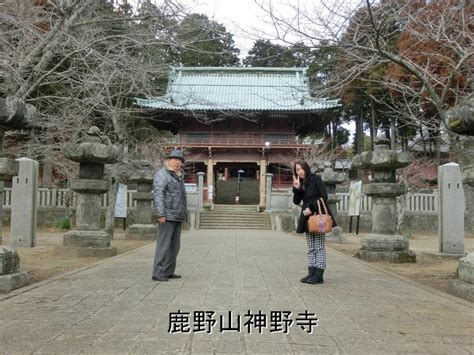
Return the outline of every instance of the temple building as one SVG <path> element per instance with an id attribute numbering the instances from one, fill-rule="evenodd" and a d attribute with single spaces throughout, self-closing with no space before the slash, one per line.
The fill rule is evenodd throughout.
<path id="1" fill-rule="evenodd" d="M 239 195 L 241 204 L 265 205 L 265 175 L 273 172 L 275 185 L 290 187 L 292 182 L 291 167 L 299 151 L 310 146 L 300 139 L 313 132 L 323 132 L 340 105 L 337 100 L 311 97 L 306 68 L 199 67 L 176 67 L 171 71 L 165 96 L 137 100 L 137 105 L 143 108 L 153 125 L 158 129 L 171 131 L 175 136 L 162 142 L 169 148 L 180 148 L 186 152 L 186 181 L 192 183 L 197 181 L 197 172 L 206 172 L 205 195 L 211 197 L 214 203 L 234 203 L 235 194 Z"/>

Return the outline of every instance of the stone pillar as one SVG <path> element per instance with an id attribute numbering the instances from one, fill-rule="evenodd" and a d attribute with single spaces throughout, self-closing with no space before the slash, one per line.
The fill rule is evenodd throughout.
<path id="1" fill-rule="evenodd" d="M 28 283 L 31 277 L 30 273 L 24 272 L 19 271 L 20 260 L 18 254 L 14 249 L 10 247 L 0 246 L 0 293 L 4 293 L 22 287 Z"/>
<path id="2" fill-rule="evenodd" d="M 460 164 L 462 168 L 462 175 L 464 186 L 465 199 L 467 210 L 467 230 L 472 234 L 474 234 L 474 136 L 467 137 L 463 137 L 461 141 L 457 146 L 458 150 L 458 159 Z"/>
<path id="3" fill-rule="evenodd" d="M 2 233 L 3 225 L 3 208 L 4 190 L 4 181 L 0 181 L 0 246 L 2 245 L 3 241 Z"/>
<path id="4" fill-rule="evenodd" d="M 373 203 L 372 210 L 372 233 L 361 238 L 361 247 L 356 256 L 366 261 L 384 261 L 396 263 L 409 262 L 414 262 L 416 258 L 414 253 L 409 248 L 409 242 L 407 238 L 397 234 L 397 212 L 396 197 L 406 193 L 406 187 L 396 182 L 395 170 L 411 164 L 412 157 L 410 153 L 405 151 L 399 152 L 390 149 L 390 140 L 380 136 L 376 138 L 374 151 L 360 153 L 353 158 L 353 165 L 360 169 L 371 169 L 374 178 L 372 182 L 364 186 L 364 193 L 372 198 Z"/>
<path id="5" fill-rule="evenodd" d="M 259 205 L 258 207 L 260 211 L 264 209 L 265 209 L 266 197 L 266 183 L 267 165 L 267 161 L 263 158 L 258 165 L 260 166 L 260 173 L 259 194 Z"/>
<path id="6" fill-rule="evenodd" d="M 273 174 L 269 173 L 267 173 L 266 176 L 266 198 L 265 211 L 267 212 L 271 212 L 271 208 L 272 208 L 271 204 L 272 186 L 272 182 Z"/>
<path id="7" fill-rule="evenodd" d="M 205 173 L 203 172 L 199 172 L 197 173 L 198 177 L 198 211 L 203 211 L 203 200 L 204 196 L 203 193 L 204 183 L 204 179 Z"/>
<path id="8" fill-rule="evenodd" d="M 326 187 L 328 194 L 328 206 L 333 214 L 337 222 L 337 204 L 340 200 L 340 197 L 336 195 L 336 185 L 342 183 L 344 180 L 344 175 L 340 173 L 334 171 L 332 163 L 326 160 L 323 164 L 324 171 L 321 174 L 322 179 Z M 341 242 L 345 241 L 345 237 L 342 233 L 342 228 L 339 226 L 333 228 L 333 231 L 327 237 L 336 242 Z"/>
<path id="9" fill-rule="evenodd" d="M 153 224 L 152 202 L 153 198 L 152 191 L 152 187 L 154 175 L 149 162 L 145 161 L 140 161 L 140 169 L 132 174 L 128 180 L 137 184 L 137 192 L 133 194 L 133 199 L 137 201 L 136 214 L 136 222 L 129 227 L 125 237 L 126 239 L 143 240 L 152 240 L 156 239 L 157 233 L 157 226 Z"/>
<path id="10" fill-rule="evenodd" d="M 39 167 L 38 162 L 28 158 L 21 158 L 16 160 L 19 162 L 19 174 L 13 178 L 12 193 L 11 216 L 11 230 L 10 245 L 13 247 L 36 247 L 37 208 L 38 181 Z"/>
<path id="11" fill-rule="evenodd" d="M 45 160 L 43 164 L 42 184 L 40 185 L 43 187 L 52 187 L 53 185 L 52 181 L 53 165 L 51 161 L 47 160 Z"/>
<path id="12" fill-rule="evenodd" d="M 3 147 L 0 142 L 0 245 L 2 245 L 2 238 L 3 216 L 3 210 L 4 190 L 4 186 L 6 181 L 11 181 L 12 176 L 15 174 L 15 165 L 14 161 L 3 153 Z M 3 141 L 4 131 L 0 129 L 0 141 Z"/>
<path id="13" fill-rule="evenodd" d="M 118 148 L 112 145 L 106 138 L 102 137 L 99 129 L 93 125 L 78 143 L 66 146 L 63 153 L 68 159 L 80 163 L 79 177 L 71 182 L 71 189 L 77 193 L 76 214 L 76 222 L 75 229 L 68 232 L 63 236 L 63 247 L 56 247 L 56 253 L 60 255 L 83 257 L 111 256 L 116 255 L 117 249 L 110 246 L 110 236 L 101 226 L 101 203 L 102 195 L 108 191 L 108 183 L 104 178 L 104 163 L 112 164 L 119 161 L 120 153 Z"/>
<path id="14" fill-rule="evenodd" d="M 438 227 L 439 253 L 464 255 L 464 219 L 465 203 L 461 172 L 458 164 L 454 163 L 449 163 L 438 167 L 438 192 L 439 196 L 438 201 Z"/>

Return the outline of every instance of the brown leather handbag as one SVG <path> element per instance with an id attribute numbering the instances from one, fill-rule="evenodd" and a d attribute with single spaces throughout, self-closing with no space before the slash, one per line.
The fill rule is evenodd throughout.
<path id="1" fill-rule="evenodd" d="M 309 233 L 319 234 L 328 233 L 332 231 L 333 226 L 333 222 L 332 218 L 328 213 L 328 211 L 323 199 L 322 198 L 317 200 L 318 212 L 320 214 L 314 214 L 309 217 L 308 222 L 308 229 Z M 321 204 L 325 213 L 322 213 Z"/>

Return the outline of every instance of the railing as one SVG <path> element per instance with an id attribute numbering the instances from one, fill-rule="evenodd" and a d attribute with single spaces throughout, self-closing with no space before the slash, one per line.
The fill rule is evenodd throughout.
<path id="1" fill-rule="evenodd" d="M 346 211 L 350 208 L 348 208 L 349 204 L 349 193 L 336 193 L 336 195 L 340 197 L 340 201 L 337 204 L 337 209 L 340 211 Z M 363 194 L 362 197 L 360 210 L 363 211 L 367 211 L 371 210 L 372 205 L 372 201 L 371 197 L 368 196 Z"/>
<path id="2" fill-rule="evenodd" d="M 406 212 L 438 213 L 438 195 L 437 190 L 433 190 L 433 193 L 408 193 L 405 197 Z M 69 195 L 69 189 L 56 189 L 40 188 L 38 191 L 38 208 L 66 208 L 67 200 L 71 198 Z M 344 211 L 348 210 L 349 202 L 349 193 L 336 193 L 341 198 L 337 205 L 338 211 Z M 11 188 L 5 188 L 3 195 L 3 207 L 7 209 L 11 207 L 12 193 Z M 361 211 L 370 211 L 372 206 L 372 198 L 363 194 L 362 199 Z M 132 199 L 133 194 L 137 190 L 127 190 L 127 207 L 132 208 L 136 207 L 136 201 Z M 289 198 L 291 198 L 291 186 L 281 186 L 281 189 L 271 189 L 275 191 L 287 192 Z M 102 207 L 107 207 L 109 202 L 109 196 L 108 192 L 102 195 Z M 76 194 L 72 192 L 72 200 L 70 205 L 74 205 Z"/>
<path id="3" fill-rule="evenodd" d="M 191 136 L 191 137 L 183 135 L 179 137 L 165 138 L 162 139 L 162 144 L 183 145 L 251 145 L 264 146 L 266 142 L 270 142 L 271 146 L 277 145 L 304 146 L 312 144 L 290 135 L 287 137 L 267 137 L 264 135 L 232 135 L 228 134 L 224 135 L 219 135 L 209 134 L 208 136 L 196 137 Z"/>
<path id="4" fill-rule="evenodd" d="M 290 181 L 282 181 L 278 182 L 278 181 L 276 182 L 272 182 L 272 191 L 281 192 L 287 191 L 292 189 L 292 187 L 293 183 Z"/>
<path id="5" fill-rule="evenodd" d="M 433 190 L 433 193 L 408 193 L 400 198 L 405 198 L 405 204 L 406 212 L 413 212 L 436 213 L 438 212 L 438 195 L 437 190 Z M 343 211 L 348 210 L 349 200 L 349 193 L 336 193 L 341 199 L 337 204 L 338 210 Z M 367 211 L 371 210 L 372 205 L 372 201 L 371 197 L 363 194 L 361 204 L 361 211 Z"/>
<path id="6" fill-rule="evenodd" d="M 76 197 L 76 195 L 73 191 L 72 196 L 69 195 L 70 189 L 57 189 L 39 188 L 37 197 L 38 201 L 38 208 L 66 208 L 68 201 L 68 199 L 73 199 L 70 201 L 70 205 L 74 205 Z M 11 188 L 5 188 L 3 195 L 3 207 L 7 209 L 11 207 L 12 197 L 12 192 Z M 137 190 L 127 190 L 127 207 L 132 208 L 136 207 L 136 201 L 132 199 L 133 194 Z M 109 202 L 109 194 L 108 192 L 104 194 L 103 193 L 101 203 L 102 207 L 107 207 Z"/>

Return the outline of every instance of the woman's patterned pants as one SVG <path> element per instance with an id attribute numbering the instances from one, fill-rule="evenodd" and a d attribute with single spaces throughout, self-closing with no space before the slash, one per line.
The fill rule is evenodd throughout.
<path id="1" fill-rule="evenodd" d="M 326 269 L 326 259 L 325 238 L 325 234 L 320 234 L 306 233 L 306 237 L 308 249 L 308 254 L 307 252 L 308 260 L 308 267 L 316 267 L 322 269 Z"/>

